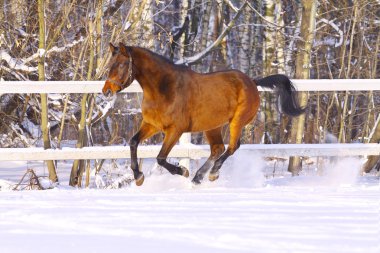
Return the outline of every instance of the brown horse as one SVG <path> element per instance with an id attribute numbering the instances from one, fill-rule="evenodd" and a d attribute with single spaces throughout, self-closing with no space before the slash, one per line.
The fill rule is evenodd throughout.
<path id="1" fill-rule="evenodd" d="M 184 167 L 171 164 L 166 161 L 168 155 L 183 133 L 204 131 L 210 146 L 211 152 L 210 156 L 203 166 L 196 172 L 193 183 L 199 184 L 210 169 L 209 180 L 217 180 L 222 163 L 239 148 L 242 128 L 254 119 L 259 108 L 260 100 L 257 85 L 277 90 L 279 109 L 286 114 L 293 116 L 300 115 L 305 110 L 298 105 L 294 86 L 285 75 L 274 75 L 258 80 L 253 80 L 243 73 L 237 70 L 224 71 L 205 74 L 196 73 L 186 66 L 175 65 L 167 59 L 146 49 L 126 46 L 120 43 L 118 48 L 110 44 L 112 55 L 109 74 L 102 91 L 105 96 L 112 96 L 129 86 L 136 78 L 143 90 L 142 115 L 143 119 L 139 130 L 132 138 L 130 142 L 131 158 L 131 165 L 137 185 L 141 185 L 144 180 L 144 175 L 139 169 L 137 158 L 137 147 L 140 142 L 160 132 L 165 135 L 162 147 L 157 157 L 157 162 L 172 174 L 177 174 L 189 177 L 189 171 Z M 230 137 L 229 144 L 226 151 L 221 133 L 222 127 L 229 123 Z"/>

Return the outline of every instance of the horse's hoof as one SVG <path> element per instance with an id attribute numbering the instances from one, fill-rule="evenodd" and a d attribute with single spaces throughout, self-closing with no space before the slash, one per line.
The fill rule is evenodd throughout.
<path id="1" fill-rule="evenodd" d="M 210 173 L 209 176 L 209 181 L 214 181 L 218 179 L 219 177 L 219 172 L 215 172 L 217 173 Z"/>
<path id="2" fill-rule="evenodd" d="M 201 184 L 201 179 L 199 177 L 195 176 L 192 180 L 192 182 L 194 185 L 198 185 Z"/>
<path id="3" fill-rule="evenodd" d="M 181 174 L 183 176 L 187 178 L 189 177 L 189 170 L 185 167 L 181 165 L 178 167 L 180 167 L 182 171 Z"/>
<path id="4" fill-rule="evenodd" d="M 143 184 L 144 180 L 144 174 L 142 173 L 141 172 L 135 180 L 135 182 L 137 186 L 141 186 Z"/>

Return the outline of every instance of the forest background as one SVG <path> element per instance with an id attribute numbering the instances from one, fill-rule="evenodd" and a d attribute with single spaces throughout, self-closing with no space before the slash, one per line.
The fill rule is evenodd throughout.
<path id="1" fill-rule="evenodd" d="M 0 80 L 105 80 L 107 73 L 107 64 L 110 58 L 109 43 L 123 42 L 128 45 L 145 47 L 176 62 L 185 63 L 195 71 L 204 73 L 229 69 L 238 69 L 254 79 L 278 73 L 285 74 L 291 78 L 332 79 L 379 79 L 380 11 L 380 0 L 282 0 L 247 1 L 243 0 L 101 0 L 97 1 L 31 0 L 0 0 Z M 56 147 L 77 145 L 81 146 L 126 144 L 138 127 L 141 120 L 140 105 L 143 94 L 120 94 L 113 109 L 103 110 L 107 103 L 100 94 L 51 94 L 47 96 L 28 94 L 0 94 L 0 147 L 23 147 L 49 145 Z M 348 91 L 344 92 L 303 92 L 299 94 L 302 104 L 308 104 L 304 117 L 292 119 L 276 112 L 276 99 L 273 93 L 261 92 L 261 107 L 256 120 L 244 128 L 241 143 L 271 143 L 378 142 L 380 138 L 380 101 L 379 92 Z M 191 140 L 195 144 L 205 143 L 202 133 L 194 133 Z M 162 142 L 162 135 L 157 135 L 145 143 L 155 144 Z M 223 132 L 228 142 L 228 128 Z M 48 111 L 44 112 L 45 103 Z"/>

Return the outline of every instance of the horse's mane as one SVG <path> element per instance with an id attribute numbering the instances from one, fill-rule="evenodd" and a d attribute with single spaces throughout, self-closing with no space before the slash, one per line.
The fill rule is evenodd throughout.
<path id="1" fill-rule="evenodd" d="M 177 69 L 180 69 L 185 70 L 185 69 L 189 70 L 191 69 L 187 66 L 182 64 L 176 64 L 171 60 L 167 58 L 166 57 L 159 54 L 148 49 L 141 47 L 137 47 L 137 46 L 135 47 L 130 47 L 133 48 L 131 49 L 136 48 L 143 51 L 158 61 L 163 63 L 168 64 Z"/>

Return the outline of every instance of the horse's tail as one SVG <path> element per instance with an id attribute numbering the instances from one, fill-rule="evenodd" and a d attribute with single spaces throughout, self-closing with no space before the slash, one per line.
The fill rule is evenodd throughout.
<path id="1" fill-rule="evenodd" d="M 305 112 L 305 107 L 301 107 L 299 104 L 297 95 L 296 90 L 289 78 L 287 76 L 279 74 L 274 74 L 276 75 L 271 75 L 261 79 L 255 80 L 256 84 L 259 86 L 277 90 L 277 104 L 279 111 L 292 116 L 298 116 Z"/>

